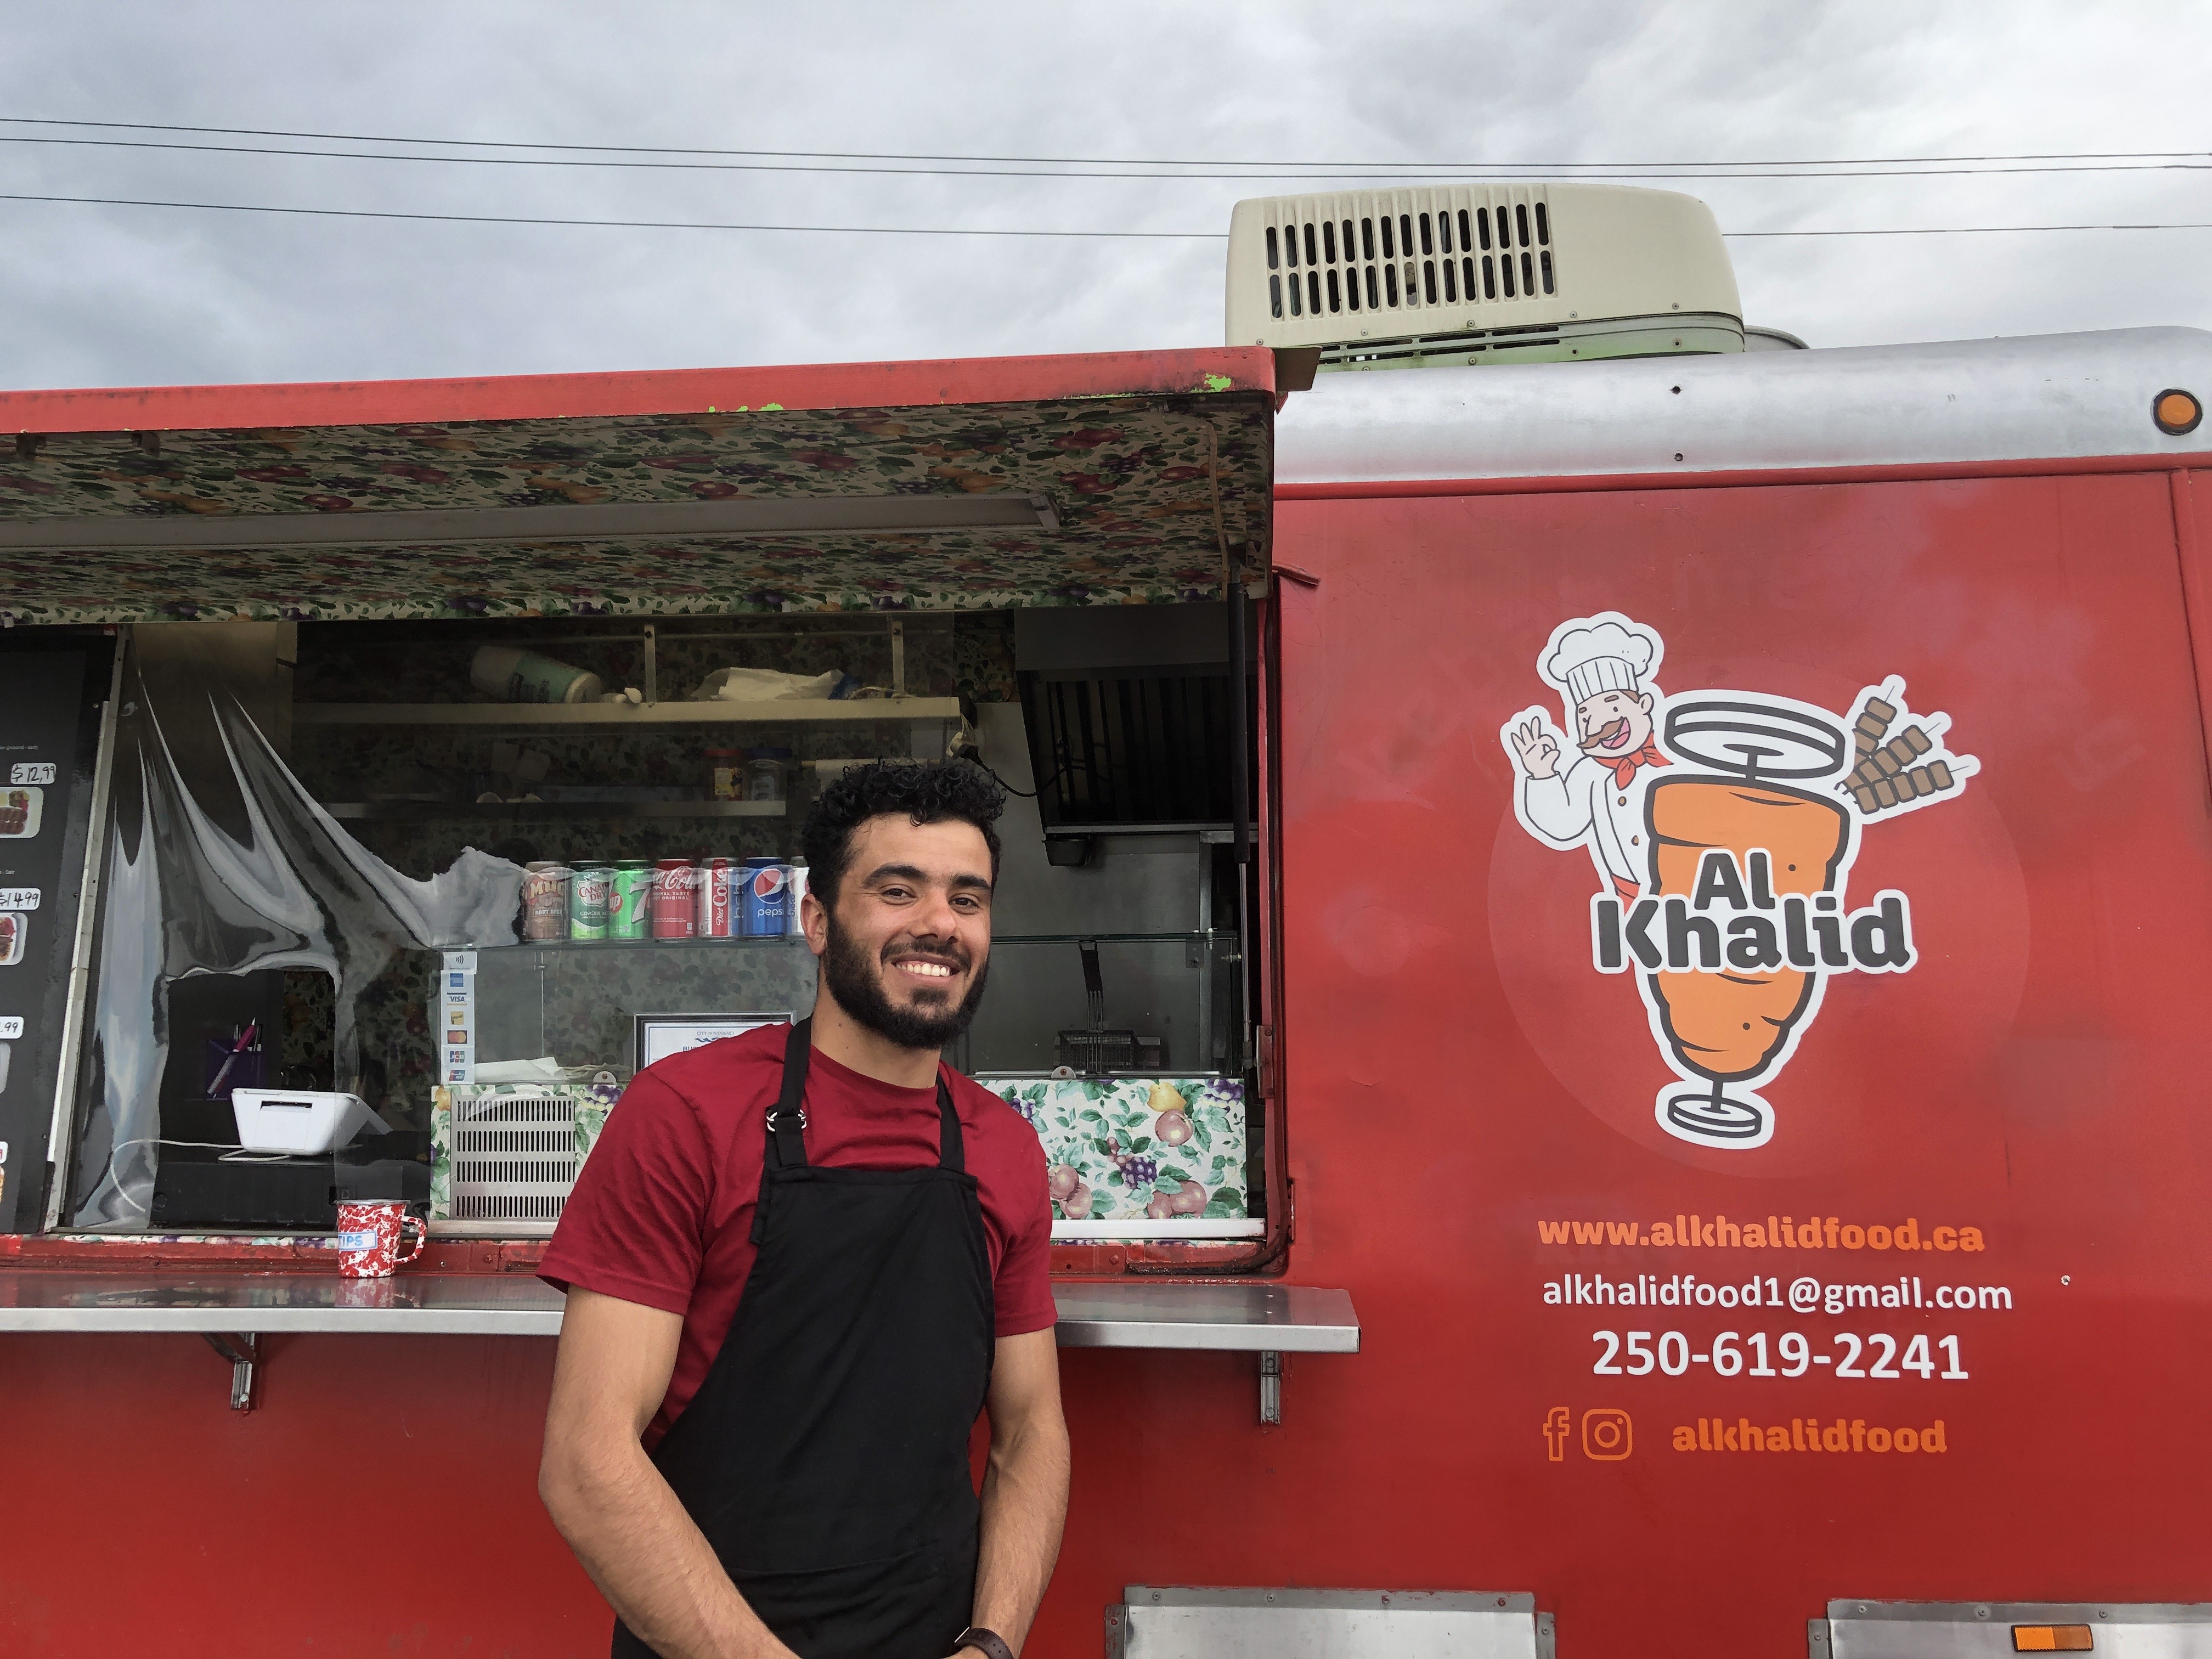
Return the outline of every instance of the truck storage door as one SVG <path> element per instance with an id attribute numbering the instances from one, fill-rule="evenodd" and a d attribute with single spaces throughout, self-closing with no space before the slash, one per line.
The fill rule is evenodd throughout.
<path id="1" fill-rule="evenodd" d="M 2212 943 L 2206 749 L 2168 476 L 2132 475 L 1291 502 L 1281 508 L 1278 556 L 1320 579 L 1281 587 L 1285 1063 L 1301 1273 L 1352 1287 L 1367 1322 L 1357 1400 L 1304 1431 L 1306 1498 L 1393 1561 L 1394 1582 L 1531 1587 L 1577 1652 L 1792 1652 L 1835 1594 L 1955 1601 L 1998 1595 L 2212 1598 L 2203 1492 L 2212 1468 L 2202 1391 L 2212 1188 Z"/>

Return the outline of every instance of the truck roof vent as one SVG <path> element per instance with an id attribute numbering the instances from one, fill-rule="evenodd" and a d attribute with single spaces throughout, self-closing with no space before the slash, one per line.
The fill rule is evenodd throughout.
<path id="1" fill-rule="evenodd" d="M 1227 342 L 1319 350 L 1321 368 L 1416 367 L 1429 364 L 1546 361 L 1743 350 L 1741 305 L 1727 252 L 1710 210 L 1700 200 L 1674 192 L 1573 183 L 1464 183 L 1383 191 L 1313 194 L 1244 200 L 1234 208 L 1227 268 Z"/>

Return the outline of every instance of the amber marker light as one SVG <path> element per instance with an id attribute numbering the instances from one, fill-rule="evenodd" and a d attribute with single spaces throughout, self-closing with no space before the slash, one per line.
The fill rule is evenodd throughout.
<path id="1" fill-rule="evenodd" d="M 2184 435 L 2196 429 L 2203 419 L 2203 408 L 2197 398 L 2189 392 L 2176 388 L 2170 388 L 2159 393 L 2154 400 L 2153 413 L 2154 423 L 2160 431 L 2169 435 Z"/>
<path id="2" fill-rule="evenodd" d="M 2014 1652 L 2083 1652 L 2094 1650 L 2092 1628 L 2086 1625 L 2017 1625 L 2011 1627 Z"/>

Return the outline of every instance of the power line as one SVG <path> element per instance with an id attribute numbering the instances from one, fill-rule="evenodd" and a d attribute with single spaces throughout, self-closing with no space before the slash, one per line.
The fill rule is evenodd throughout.
<path id="1" fill-rule="evenodd" d="M 1379 171 L 1400 176 L 1422 172 L 1557 171 L 1642 167 L 1688 168 L 1875 167 L 1947 163 L 2157 161 L 2177 158 L 2212 160 L 2212 151 L 2086 152 L 1774 160 L 1771 161 L 1496 162 L 1251 161 L 1214 159 L 1016 156 L 885 152 L 848 152 L 590 144 L 349 134 L 181 125 L 68 120 L 15 116 L 0 118 L 0 124 L 368 143 L 402 143 L 431 147 L 527 149 L 606 154 L 727 156 L 783 160 L 929 161 L 1001 165 L 1206 167 L 1249 168 L 1291 167 Z"/>
<path id="2" fill-rule="evenodd" d="M 451 214 L 0 192 L 0 201 L 100 205 L 398 221 L 580 228 L 605 228 L 776 233 L 1062 239 L 1113 239 L 1228 240 L 1226 234 L 1102 229 L 1081 230 L 813 225 L 706 222 L 635 221 L 539 216 Z M 1974 234 L 2101 231 L 2212 230 L 2209 222 L 1904 228 L 1872 228 L 1723 232 L 1727 239 Z"/>
<path id="3" fill-rule="evenodd" d="M 48 135 L 0 134 L 0 143 L 123 149 L 505 167 L 991 179 L 1010 178 L 1255 182 L 1338 179 L 1373 185 L 1401 179 L 1424 182 L 1438 177 L 1440 164 L 1419 164 L 1395 172 L 1285 171 L 1300 164 L 1155 163 L 1137 165 L 1183 168 L 1205 166 L 1276 167 L 1276 171 L 1205 172 L 1126 170 L 1125 163 L 1053 163 L 1051 168 L 856 165 L 846 161 L 618 160 L 589 156 L 497 156 L 301 149 L 269 145 L 190 143 L 163 140 L 73 137 Z M 1450 173 L 1486 172 L 1494 177 L 1528 177 L 1568 171 L 1579 180 L 1672 181 L 2039 175 L 2212 170 L 2212 161 L 2112 161 L 2055 165 L 1778 163 L 1565 164 L 1537 169 L 1530 164 L 1446 169 Z M 451 141 L 363 140 L 351 142 L 440 143 Z M 1773 170 L 1808 166 L 1819 171 Z"/>
<path id="4" fill-rule="evenodd" d="M 1724 238 L 1736 239 L 1798 237 L 1899 236 L 2096 231 L 2212 230 L 2212 222 L 2200 222 L 2089 223 L 2085 224 L 1875 228 L 1820 229 L 1723 232 Z"/>
<path id="5" fill-rule="evenodd" d="M 1094 238 L 1227 240 L 1224 233 L 1184 233 L 1127 230 L 1066 230 L 1030 228 L 968 228 L 642 221 L 407 212 L 0 192 L 0 200 L 366 219 L 538 226 L 966 237 Z"/>

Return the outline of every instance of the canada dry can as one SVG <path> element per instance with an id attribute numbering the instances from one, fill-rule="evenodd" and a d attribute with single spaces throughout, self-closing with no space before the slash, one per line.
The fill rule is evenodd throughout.
<path id="1" fill-rule="evenodd" d="M 698 909 L 698 936 L 719 939 L 732 937 L 734 891 L 738 880 L 734 860 L 726 857 L 713 857 L 703 860 L 699 872 Z"/>
<path id="2" fill-rule="evenodd" d="M 747 859 L 740 872 L 742 883 L 741 931 L 744 937 L 776 937 L 786 933 L 789 908 L 786 870 L 781 860 L 773 858 Z"/>
<path id="3" fill-rule="evenodd" d="M 609 902 L 609 938 L 639 941 L 648 937 L 652 898 L 655 884 L 653 867 L 648 860 L 633 860 L 617 863 Z"/>
<path id="4" fill-rule="evenodd" d="M 794 936 L 803 934 L 804 926 L 801 913 L 801 902 L 809 890 L 810 867 L 803 859 L 786 866 L 787 933 Z"/>
<path id="5" fill-rule="evenodd" d="M 528 863 L 523 885 L 524 935 L 530 941 L 564 941 L 569 935 L 569 884 L 571 873 L 568 867 L 552 860 Z"/>
<path id="6" fill-rule="evenodd" d="M 596 865 L 576 867 L 569 885 L 569 937 L 574 939 L 592 940 L 606 939 L 608 932 L 610 902 L 614 871 L 608 866 Z"/>
<path id="7" fill-rule="evenodd" d="M 652 908 L 652 934 L 655 939 L 684 939 L 696 936 L 698 870 L 687 860 L 661 860 L 656 864 Z"/>

